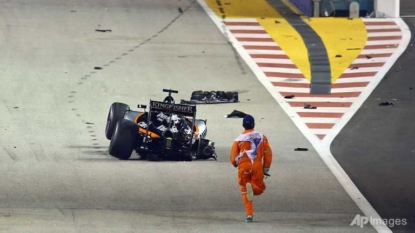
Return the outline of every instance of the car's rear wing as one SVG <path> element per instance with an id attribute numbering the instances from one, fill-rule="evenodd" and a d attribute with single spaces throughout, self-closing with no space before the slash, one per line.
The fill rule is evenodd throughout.
<path id="1" fill-rule="evenodd" d="M 195 105 L 177 104 L 164 103 L 164 102 L 150 100 L 150 107 L 149 111 L 151 112 L 154 111 L 158 111 L 169 112 L 193 117 L 194 118 L 196 114 L 196 107 Z"/>

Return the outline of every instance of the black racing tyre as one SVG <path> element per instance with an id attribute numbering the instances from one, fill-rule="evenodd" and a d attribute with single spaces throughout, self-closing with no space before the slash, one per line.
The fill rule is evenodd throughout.
<path id="1" fill-rule="evenodd" d="M 109 150 L 109 154 L 119 159 L 126 160 L 130 158 L 134 148 L 135 148 L 137 141 L 138 130 L 138 126 L 131 121 L 124 119 L 122 119 L 117 122 L 113 136 L 110 143 Z"/>
<path id="2" fill-rule="evenodd" d="M 199 91 L 201 90 L 197 91 L 193 91 L 191 96 L 191 100 L 199 100 L 199 101 L 203 100 L 204 95 L 203 91 Z"/>
<path id="3" fill-rule="evenodd" d="M 129 110 L 130 110 L 130 108 L 127 104 L 116 102 L 114 102 L 110 107 L 108 114 L 107 121 L 106 129 L 105 130 L 105 134 L 107 139 L 110 140 L 113 135 L 114 130 L 116 125 L 118 121 L 124 117 L 124 113 Z"/>
<path id="4" fill-rule="evenodd" d="M 184 161 L 192 161 L 193 159 L 193 158 L 192 154 L 188 153 L 189 154 L 182 154 L 181 156 L 181 160 Z"/>

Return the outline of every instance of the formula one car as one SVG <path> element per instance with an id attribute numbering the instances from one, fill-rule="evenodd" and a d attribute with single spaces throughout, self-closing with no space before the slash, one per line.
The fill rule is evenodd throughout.
<path id="1" fill-rule="evenodd" d="M 190 101 L 188 100 L 181 100 L 181 104 L 209 104 L 228 103 L 234 103 L 239 102 L 238 97 L 238 92 L 222 91 L 205 91 L 199 90 L 197 91 L 193 91 L 191 97 Z"/>
<path id="2" fill-rule="evenodd" d="M 145 110 L 147 105 L 138 105 L 138 108 L 143 108 L 143 111 L 133 111 L 127 104 L 116 102 L 111 105 L 108 115 L 105 133 L 107 139 L 111 140 L 109 147 L 109 154 L 117 158 L 124 160 L 129 159 L 134 149 L 142 159 L 156 161 L 165 159 L 191 161 L 197 159 L 202 159 L 217 158 L 215 151 L 214 142 L 205 138 L 207 133 L 207 120 L 196 119 L 196 106 L 192 105 L 176 104 L 170 93 L 178 93 L 178 91 L 169 89 L 162 90 L 169 93 L 163 102 L 159 101 L 150 100 L 148 113 Z"/>

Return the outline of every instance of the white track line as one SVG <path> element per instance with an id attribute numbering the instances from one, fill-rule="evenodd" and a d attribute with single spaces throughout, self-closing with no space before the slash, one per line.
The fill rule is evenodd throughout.
<path id="1" fill-rule="evenodd" d="M 313 135 L 318 134 L 325 135 L 332 129 L 310 129 L 310 131 Z"/>
<path id="2" fill-rule="evenodd" d="M 299 69 L 293 68 L 281 68 L 265 67 L 261 67 L 260 69 L 265 72 L 278 72 L 289 73 L 298 74 L 302 74 L 302 73 Z"/>
<path id="3" fill-rule="evenodd" d="M 366 30 L 381 29 L 396 29 L 400 30 L 400 27 L 392 25 L 368 25 L 370 26 L 366 26 Z"/>
<path id="4" fill-rule="evenodd" d="M 326 118 L 310 117 L 303 117 L 302 120 L 306 123 L 333 123 L 333 124 L 337 123 L 340 119 L 338 118 Z"/>
<path id="5" fill-rule="evenodd" d="M 253 58 L 253 61 L 256 63 L 265 63 L 282 64 L 294 64 L 294 62 L 290 59 L 276 59 L 260 58 Z"/>
<path id="6" fill-rule="evenodd" d="M 265 29 L 261 26 L 243 26 L 231 25 L 226 27 L 230 30 L 263 30 Z"/>
<path id="7" fill-rule="evenodd" d="M 390 40 L 386 42 L 384 41 L 367 41 L 366 45 L 382 45 L 386 44 L 395 45 L 399 45 L 400 41 L 401 40 Z"/>
<path id="8" fill-rule="evenodd" d="M 254 42 L 248 41 L 244 41 L 242 42 L 238 42 L 242 45 L 247 46 L 278 46 L 278 44 L 274 42 Z"/>
<path id="9" fill-rule="evenodd" d="M 349 68 L 342 73 L 354 73 L 371 72 L 377 72 L 379 71 L 379 67 L 363 67 L 365 68 L 351 69 Z"/>
<path id="10" fill-rule="evenodd" d="M 256 50 L 251 49 L 247 49 L 248 53 L 251 54 L 268 54 L 281 55 L 285 55 L 286 53 L 282 50 L 260 50 L 254 49 Z"/>
<path id="11" fill-rule="evenodd" d="M 377 37 L 390 36 L 394 36 L 401 35 L 401 32 L 370 32 L 366 34 L 369 36 L 367 37 Z"/>
<path id="12" fill-rule="evenodd" d="M 383 57 L 379 58 L 373 58 L 369 59 L 365 58 L 359 58 L 354 60 L 352 64 L 369 63 L 371 63 L 386 62 L 390 59 L 387 57 Z"/>
<path id="13" fill-rule="evenodd" d="M 323 97 L 295 97 L 291 99 L 284 99 L 285 101 L 290 102 L 353 102 L 357 100 L 357 98 L 353 97 L 338 98 L 334 97 L 329 98 Z"/>
<path id="14" fill-rule="evenodd" d="M 271 82 L 276 82 L 293 83 L 306 84 L 310 84 L 310 83 L 307 79 L 303 78 L 280 78 L 272 77 L 268 77 L 268 80 Z"/>
<path id="15" fill-rule="evenodd" d="M 257 34 L 245 33 L 247 34 L 243 33 L 236 33 L 232 35 L 237 38 L 270 38 L 272 37 L 268 34 Z"/>
<path id="16" fill-rule="evenodd" d="M 349 109 L 349 107 L 318 107 L 315 109 L 304 109 L 304 107 L 291 107 L 295 112 L 299 112 L 314 113 L 344 113 L 348 111 Z"/>
<path id="17" fill-rule="evenodd" d="M 365 55 L 376 54 L 391 53 L 391 54 L 395 52 L 396 50 L 396 48 L 388 48 L 386 49 L 367 49 L 363 50 L 361 54 Z"/>
<path id="18" fill-rule="evenodd" d="M 362 77 L 360 78 L 347 78 L 337 79 L 335 83 L 337 84 L 340 83 L 347 83 L 364 82 L 369 82 L 374 78 L 372 77 Z"/>

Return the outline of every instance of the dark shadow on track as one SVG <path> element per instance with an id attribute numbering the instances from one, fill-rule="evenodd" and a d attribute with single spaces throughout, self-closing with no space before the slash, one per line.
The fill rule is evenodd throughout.
<path id="1" fill-rule="evenodd" d="M 355 115 L 333 142 L 331 150 L 337 160 L 382 218 L 391 219 L 406 219 L 409 224 L 390 227 L 393 232 L 415 232 L 415 117 L 415 65 L 415 52 L 412 46 L 415 42 L 414 34 L 408 48 Z M 402 15 L 409 15 L 415 11 L 415 1 L 401 1 Z M 404 18 L 413 33 L 415 30 L 415 18 Z M 380 102 L 393 102 L 395 106 L 379 106 Z"/>

